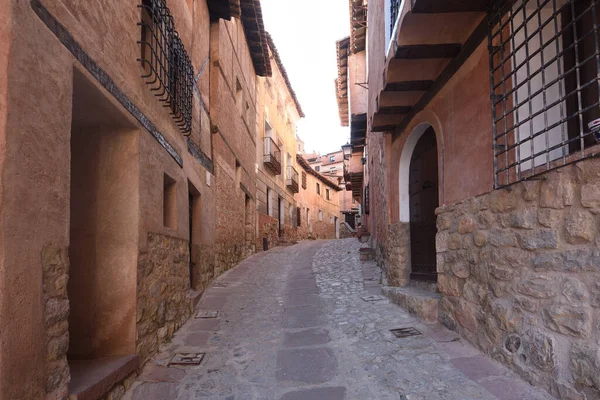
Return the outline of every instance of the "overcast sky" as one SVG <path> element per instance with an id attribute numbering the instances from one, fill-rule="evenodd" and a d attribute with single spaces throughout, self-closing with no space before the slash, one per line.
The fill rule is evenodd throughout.
<path id="1" fill-rule="evenodd" d="M 339 150 L 349 137 L 349 129 L 340 127 L 334 81 L 337 76 L 337 63 L 335 42 L 349 34 L 349 0 L 310 0 L 306 1 L 288 0 L 261 0 L 265 28 L 271 34 L 306 117 L 298 125 L 298 134 L 305 143 L 306 152 L 318 151 L 323 154 Z"/>

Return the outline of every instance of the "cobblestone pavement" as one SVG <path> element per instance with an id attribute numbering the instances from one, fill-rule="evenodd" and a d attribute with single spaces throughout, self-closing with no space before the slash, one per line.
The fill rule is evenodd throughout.
<path id="1" fill-rule="evenodd" d="M 257 254 L 222 276 L 205 293 L 198 307 L 200 311 L 219 311 L 218 318 L 193 318 L 179 330 L 171 343 L 163 348 L 161 353 L 148 363 L 136 382 L 125 395 L 126 400 L 181 399 L 266 400 L 297 400 L 380 399 L 384 400 L 487 399 L 550 399 L 548 395 L 537 391 L 498 363 L 490 360 L 440 325 L 423 325 L 396 305 L 369 297 L 379 294 L 380 273 L 373 262 L 359 262 L 360 243 L 354 238 L 334 241 L 310 241 Z M 179 352 L 207 353 L 199 366 L 169 366 L 170 357 Z M 404 338 L 393 337 L 390 328 L 414 327 L 423 334 Z"/>

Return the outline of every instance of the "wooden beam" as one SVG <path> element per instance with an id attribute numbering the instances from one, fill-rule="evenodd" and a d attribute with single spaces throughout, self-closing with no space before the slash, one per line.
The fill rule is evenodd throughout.
<path id="1" fill-rule="evenodd" d="M 398 125 L 381 125 L 377 126 L 373 125 L 371 131 L 374 132 L 393 132 L 397 126 Z"/>
<path id="2" fill-rule="evenodd" d="M 433 84 L 433 80 L 418 80 L 414 81 L 391 82 L 386 84 L 384 91 L 427 91 Z"/>
<path id="3" fill-rule="evenodd" d="M 388 106 L 384 107 L 380 107 L 378 114 L 385 115 L 407 114 L 411 111 L 412 107 L 410 106 Z"/>
<path id="4" fill-rule="evenodd" d="M 489 6 L 490 0 L 442 0 L 444 1 L 436 0 L 412 0 L 412 6 L 411 11 L 414 13 L 438 13 L 461 12 L 482 12 L 486 11 L 488 6 Z"/>
<path id="5" fill-rule="evenodd" d="M 450 43 L 448 44 L 428 44 L 410 45 L 400 46 L 397 48 L 395 58 L 398 59 L 430 59 L 453 58 L 457 56 L 460 53 L 462 45 L 459 43 Z"/>
<path id="6" fill-rule="evenodd" d="M 488 26 L 488 18 L 486 16 L 472 34 L 462 47 L 460 54 L 452 60 L 450 62 L 434 83 L 430 90 L 425 93 L 415 105 L 410 112 L 396 128 L 393 133 L 392 141 L 399 137 L 417 113 L 424 109 L 454 75 L 472 54 L 487 36 Z"/>

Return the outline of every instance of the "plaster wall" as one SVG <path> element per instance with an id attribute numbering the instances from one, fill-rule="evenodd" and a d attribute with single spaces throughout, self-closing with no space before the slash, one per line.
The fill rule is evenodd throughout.
<path id="1" fill-rule="evenodd" d="M 368 97 L 367 80 L 366 65 L 367 61 L 366 56 L 366 51 L 362 51 L 348 56 L 348 72 L 349 104 L 349 111 L 351 115 L 365 114 L 368 110 Z"/>
<path id="2" fill-rule="evenodd" d="M 311 174 L 307 173 L 307 188 L 305 189 L 300 186 L 300 191 L 296 196 L 297 206 L 300 210 L 301 219 L 298 228 L 298 238 L 301 239 L 313 238 L 318 239 L 330 239 L 335 238 L 335 218 L 338 217 L 338 225 L 340 221 L 339 197 L 339 192 L 330 187 L 325 185 L 322 181 Z M 321 195 L 317 194 L 316 187 L 317 182 L 321 187 Z M 326 199 L 326 189 L 330 190 L 330 200 Z M 319 211 L 323 212 L 321 220 L 319 218 Z"/>
<path id="3" fill-rule="evenodd" d="M 300 169 L 296 162 L 297 146 L 296 125 L 300 118 L 299 113 L 277 62 L 271 62 L 273 73 L 272 77 L 257 77 L 257 107 L 256 130 L 257 134 L 256 153 L 257 166 L 256 171 L 257 200 L 256 204 L 258 220 L 257 226 L 256 247 L 259 252 L 263 247 L 262 243 L 263 238 L 267 238 L 270 247 L 276 245 L 280 240 L 278 232 L 281 219 L 279 204 L 279 198 L 283 199 L 284 205 L 283 226 L 283 240 L 294 240 L 296 236 L 295 229 L 295 208 L 296 204 L 294 193 L 287 186 L 287 166 L 292 165 L 299 174 L 299 185 L 301 184 Z M 280 175 L 275 175 L 265 167 L 263 162 L 264 152 L 264 140 L 267 135 L 271 135 L 276 144 L 280 146 L 282 171 Z M 271 133 L 266 132 L 266 121 L 272 129 Z M 267 203 L 271 204 L 271 215 L 269 215 Z M 269 193 L 270 199 L 266 201 Z M 292 215 L 288 212 L 292 209 Z"/>
<path id="4" fill-rule="evenodd" d="M 0 62 L 0 80 L 8 83 L 0 87 L 1 195 L 1 218 L 0 317 L 0 398 L 65 398 L 70 373 L 67 364 L 69 302 L 67 297 L 68 247 L 75 245 L 69 241 L 71 158 L 71 120 L 73 104 L 92 107 L 91 103 L 74 98 L 74 80 L 85 77 L 103 102 L 115 108 L 136 133 L 135 146 L 121 142 L 110 145 L 128 162 L 132 163 L 121 176 L 127 184 L 127 197 L 122 187 L 111 186 L 110 180 L 118 178 L 109 174 L 105 195 L 109 197 L 99 217 L 102 221 L 118 217 L 128 224 L 123 233 L 136 238 L 135 250 L 120 251 L 123 245 L 132 246 L 128 238 L 114 248 L 129 264 L 153 248 L 148 243 L 150 234 L 158 233 L 174 240 L 188 241 L 189 233 L 187 217 L 189 181 L 198 189 L 203 210 L 200 234 L 196 236 L 207 275 L 214 273 L 215 217 L 215 176 L 188 153 L 186 141 L 166 110 L 141 79 L 138 61 L 139 11 L 137 4 L 112 1 L 103 3 L 102 14 L 85 2 L 48 1 L 42 2 L 7 1 L 0 12 L 3 34 Z M 135 317 L 142 319 L 145 300 L 136 292 L 135 277 L 140 273 L 134 265 L 118 273 L 119 285 L 108 287 L 112 281 L 99 276 L 101 291 L 115 293 L 106 303 L 122 302 L 114 316 L 123 319 L 117 328 L 109 323 L 106 327 L 124 334 L 116 347 L 102 348 L 102 353 L 136 352 L 135 334 L 140 332 Z M 200 70 L 208 54 L 209 20 L 205 2 L 172 0 L 169 5 L 195 70 Z M 199 104 L 209 102 L 208 87 L 210 64 L 198 80 L 199 92 L 194 95 L 193 135 L 205 157 L 212 158 L 209 113 Z M 108 90 L 116 88 L 128 98 L 143 118 L 148 118 L 181 158 L 181 167 L 165 149 Z M 165 227 L 163 223 L 163 180 L 165 173 L 175 181 L 176 228 Z M 71 35 L 57 37 L 32 8 L 33 3 L 60 23 Z M 121 215 L 109 206 L 112 200 L 123 197 L 139 203 L 135 215 Z M 184 286 L 167 282 L 165 290 L 188 307 L 189 279 L 184 279 Z M 99 83 L 86 69 L 100 67 L 112 81 Z M 82 48 L 74 55 L 62 40 Z M 178 246 L 169 246 L 170 255 L 180 250 Z M 156 305 L 156 299 L 148 299 L 150 309 Z M 180 252 L 183 263 L 187 267 L 187 256 Z M 159 323 L 158 329 L 171 325 Z M 114 232 L 115 226 L 105 232 Z"/>

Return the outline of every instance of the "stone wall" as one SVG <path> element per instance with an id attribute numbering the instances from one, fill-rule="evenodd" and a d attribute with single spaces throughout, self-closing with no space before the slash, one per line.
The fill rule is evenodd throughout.
<path id="1" fill-rule="evenodd" d="M 189 300 L 189 258 L 188 241 L 160 234 L 148 233 L 148 251 L 139 254 L 138 269 L 137 326 L 137 353 L 144 364 L 157 350 L 159 345 L 168 341 L 176 330 L 188 319 L 191 313 L 191 304 Z"/>
<path id="2" fill-rule="evenodd" d="M 377 255 L 377 259 L 383 268 L 387 279 L 388 286 L 404 286 L 408 285 L 410 278 L 410 223 L 398 222 L 393 224 L 389 225 L 385 246 L 380 245 L 376 249 Z"/>
<path id="3" fill-rule="evenodd" d="M 208 286 L 214 277 L 215 267 L 215 257 L 214 250 L 212 245 L 194 245 L 192 250 L 194 266 L 193 288 L 197 291 L 204 291 Z"/>
<path id="4" fill-rule="evenodd" d="M 482 350 L 513 369 L 531 383 L 545 388 L 558 397 L 572 399 L 583 399 L 580 393 L 586 393 L 589 398 L 600 398 L 600 237 L 598 233 L 600 220 L 600 160 L 588 160 L 545 174 L 542 180 L 520 183 L 455 205 L 438 208 L 437 261 L 439 289 L 442 294 L 439 319 L 448 327 L 456 330 Z"/>
<path id="5" fill-rule="evenodd" d="M 67 292 L 68 273 L 69 267 L 67 248 L 59 248 L 53 245 L 47 245 L 42 249 L 41 258 L 43 273 L 43 289 L 45 309 L 44 311 L 46 339 L 46 395 L 47 400 L 67 398 L 67 387 L 70 377 L 67 359 L 67 353 L 69 345 L 68 318 L 70 308 Z"/>

